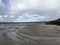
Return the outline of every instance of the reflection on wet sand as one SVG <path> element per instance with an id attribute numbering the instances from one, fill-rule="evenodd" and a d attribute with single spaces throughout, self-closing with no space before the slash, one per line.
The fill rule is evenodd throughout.
<path id="1" fill-rule="evenodd" d="M 60 31 L 59 33 L 60 29 L 60 26 L 52 25 L 44 25 L 46 24 L 38 25 L 24 25 L 26 26 L 18 25 L 9 25 L 3 24 L 5 25 L 0 25 L 0 45 L 9 45 L 7 44 L 12 45 L 59 45 L 60 43 Z"/>

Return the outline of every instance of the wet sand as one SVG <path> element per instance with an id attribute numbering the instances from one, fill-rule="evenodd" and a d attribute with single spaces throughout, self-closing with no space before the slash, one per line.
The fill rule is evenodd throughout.
<path id="1" fill-rule="evenodd" d="M 41 25 L 28 25 L 24 26 L 15 24 L 16 25 L 10 24 L 6 25 L 8 24 L 3 24 L 1 25 L 0 23 L 0 45 L 60 45 L 60 26 L 52 25 L 41 24 L 43 25 L 39 24 Z"/>

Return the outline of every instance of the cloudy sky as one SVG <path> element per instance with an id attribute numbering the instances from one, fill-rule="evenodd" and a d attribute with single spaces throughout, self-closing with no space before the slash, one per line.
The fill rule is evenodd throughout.
<path id="1" fill-rule="evenodd" d="M 55 20 L 60 18 L 60 0 L 19 0 L 13 1 L 15 0 L 11 1 L 13 0 L 0 0 L 0 14 L 1 16 L 3 12 L 3 14 L 7 12 L 6 9 L 7 8 L 9 7 L 9 11 L 11 11 L 7 13 L 13 13 L 11 14 L 17 15 L 18 19 L 17 17 L 16 20 L 15 19 L 14 17 L 14 20 L 13 17 L 11 21 L 15 21 L 15 23 L 17 21 L 18 22 L 31 22 L 35 21 L 33 22 L 40 21 L 38 22 L 43 21 L 48 21 Z M 7 18 L 3 20 L 6 20 L 7 22 L 7 19 Z M 8 18 L 9 21 L 11 19 L 9 18 Z"/>

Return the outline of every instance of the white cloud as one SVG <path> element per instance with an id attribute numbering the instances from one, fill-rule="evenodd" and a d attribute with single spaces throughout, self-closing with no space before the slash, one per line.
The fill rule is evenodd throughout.
<path id="1" fill-rule="evenodd" d="M 60 5 L 58 2 L 60 2 L 59 0 L 29 0 L 31 8 L 36 8 L 44 11 L 47 10 L 52 10 L 57 9 Z"/>
<path id="2" fill-rule="evenodd" d="M 48 16 L 48 19 L 42 20 L 42 21 L 50 20 L 51 19 L 51 20 L 55 20 L 55 19 L 60 18 L 60 14 L 56 13 L 56 11 L 55 10 L 57 10 L 58 13 L 58 10 L 60 10 L 60 0 L 23 0 L 23 1 L 22 0 L 16 0 L 16 1 L 13 0 L 13 1 L 12 0 L 9 0 L 11 5 L 10 10 L 11 9 L 9 13 L 15 14 L 18 13 L 19 15 L 21 15 L 21 13 L 23 13 L 22 15 L 24 14 L 24 10 L 26 12 L 26 11 L 31 13 L 31 12 L 38 12 L 39 11 L 39 13 L 41 13 L 40 11 L 42 11 L 42 14 L 43 16 L 41 18 L 44 17 L 46 15 Z M 2 5 L 3 5 L 2 1 L 0 0 L 0 9 L 2 9 Z M 54 11 L 56 14 L 52 14 Z M 50 13 L 48 14 L 48 12 Z M 43 14 L 45 14 L 44 16 Z M 4 12 L 4 9 L 3 9 Z M 53 11 L 53 12 L 50 12 Z M 43 13 L 46 12 L 46 13 Z M 1 10 L 0 11 L 1 12 Z M 47 11 L 49 11 L 47 12 Z M 36 14 L 36 15 L 38 15 Z M 54 16 L 52 17 L 52 16 Z M 18 13 L 19 12 L 19 13 Z M 41 14 L 40 14 L 41 15 Z M 58 17 L 57 16 L 58 16 Z M 56 18 L 57 17 L 57 18 Z M 18 18 L 19 19 L 19 18 Z M 23 20 L 24 21 L 24 20 Z M 26 21 L 26 20 L 25 21 Z M 40 21 L 41 21 L 41 20 Z M 21 22 L 21 21 L 20 22 Z"/>
<path id="3" fill-rule="evenodd" d="M 25 10 L 30 9 L 34 9 L 35 11 L 35 9 L 39 10 L 46 11 L 57 9 L 60 5 L 59 3 L 60 1 L 58 0 L 24 0 L 20 1 L 22 0 L 15 0 L 17 1 L 12 0 L 14 1 L 10 0 L 10 3 L 13 8 L 17 10 L 21 9 L 19 10 L 23 9 L 27 9 Z M 16 3 L 15 4 L 15 2 L 16 2 Z M 19 7 L 19 8 L 18 9 L 18 7 Z"/>
<path id="4" fill-rule="evenodd" d="M 4 5 L 2 1 L 3 0 L 0 0 L 0 7 Z"/>

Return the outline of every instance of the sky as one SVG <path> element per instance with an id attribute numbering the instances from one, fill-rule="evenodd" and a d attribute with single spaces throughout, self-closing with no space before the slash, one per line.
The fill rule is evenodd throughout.
<path id="1" fill-rule="evenodd" d="M 0 13 L 1 17 L 3 13 L 4 14 L 7 15 L 4 13 L 8 12 L 4 10 L 7 10 L 7 8 L 9 12 L 7 13 L 11 14 L 10 13 L 18 17 L 16 19 L 14 18 L 10 18 L 13 20 L 10 21 L 19 22 L 33 22 L 40 21 L 38 22 L 46 21 L 50 21 L 55 20 L 60 18 L 60 0 L 19 0 L 13 1 L 15 0 L 11 1 L 13 0 L 0 0 Z M 4 18 L 3 20 L 8 21 L 11 19 L 9 18 L 5 18 L 7 19 Z M 9 8 L 10 9 L 8 9 L 8 8 Z"/>

